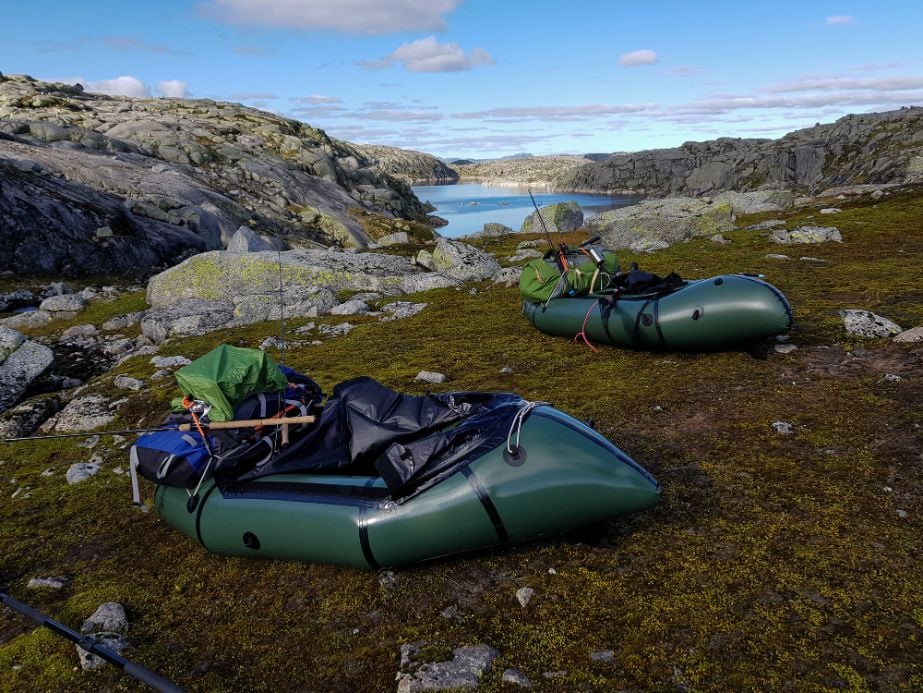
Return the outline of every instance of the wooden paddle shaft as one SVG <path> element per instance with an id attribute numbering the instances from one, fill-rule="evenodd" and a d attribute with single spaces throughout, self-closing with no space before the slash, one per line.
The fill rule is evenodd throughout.
<path id="1" fill-rule="evenodd" d="M 290 424 L 296 424 L 315 423 L 316 416 L 307 415 L 309 416 L 302 416 L 282 418 L 237 420 L 221 422 L 212 422 L 202 426 L 212 430 L 225 429 L 247 428 L 266 426 L 286 426 Z M 180 424 L 179 430 L 184 431 L 196 430 L 194 424 Z"/>

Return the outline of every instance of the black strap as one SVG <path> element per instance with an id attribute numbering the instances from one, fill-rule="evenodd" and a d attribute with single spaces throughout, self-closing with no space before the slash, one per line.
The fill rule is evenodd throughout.
<path id="1" fill-rule="evenodd" d="M 634 328 L 634 338 L 636 342 L 641 342 L 640 333 L 640 326 L 642 318 L 645 310 L 652 300 L 651 298 L 648 298 L 641 307 L 636 316 Z"/>
<path id="2" fill-rule="evenodd" d="M 653 309 L 653 317 L 656 330 L 662 344 L 665 348 L 667 346 L 665 338 L 663 334 L 661 326 L 659 322 L 659 306 L 660 296 L 654 300 Z"/>
<path id="3" fill-rule="evenodd" d="M 367 508 L 360 508 L 358 521 L 359 537 L 362 550 L 364 556 L 371 569 L 377 570 L 381 567 L 375 558 L 371 548 L 368 533 L 368 525 Z"/>
<path id="4" fill-rule="evenodd" d="M 598 299 L 600 306 L 600 317 L 603 328 L 611 344 L 617 344 L 611 333 L 609 327 L 609 321 L 616 302 L 621 294 L 621 290 L 617 289 L 611 296 L 605 296 Z"/>
<path id="5" fill-rule="evenodd" d="M 218 488 L 214 483 L 205 494 L 198 504 L 195 525 L 197 539 L 204 548 L 208 549 L 208 548 L 202 536 L 201 529 L 201 516 L 209 496 Z"/>
<path id="6" fill-rule="evenodd" d="M 467 466 L 461 469 L 462 474 L 466 477 L 468 481 L 488 515 L 500 540 L 504 544 L 509 543 L 509 539 L 508 534 L 498 511 L 488 494 L 486 489 L 471 468 Z"/>

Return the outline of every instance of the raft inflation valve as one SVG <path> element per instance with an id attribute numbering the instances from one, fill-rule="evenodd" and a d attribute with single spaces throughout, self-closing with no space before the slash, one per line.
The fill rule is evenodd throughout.
<path id="1" fill-rule="evenodd" d="M 508 449 L 504 449 L 503 454 L 503 459 L 509 466 L 516 467 L 522 466 L 527 461 L 527 456 L 525 448 L 521 444 Z"/>

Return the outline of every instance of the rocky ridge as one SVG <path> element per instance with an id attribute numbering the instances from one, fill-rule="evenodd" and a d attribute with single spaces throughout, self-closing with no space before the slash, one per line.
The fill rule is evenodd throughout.
<path id="1" fill-rule="evenodd" d="M 863 184 L 903 184 L 923 181 L 923 107 L 908 107 L 894 111 L 846 116 L 835 122 L 795 131 L 777 140 L 726 138 L 702 142 L 688 142 L 679 147 L 614 155 L 603 161 L 586 165 L 558 176 L 553 185 L 558 190 L 616 193 L 638 193 L 658 196 L 675 195 L 695 196 L 726 190 L 746 191 L 764 188 L 786 188 L 815 193 L 833 186 Z"/>
<path id="2" fill-rule="evenodd" d="M 429 154 L 382 145 L 357 144 L 353 146 L 369 160 L 374 162 L 381 170 L 412 185 L 419 184 L 449 184 L 458 182 L 459 174 L 439 159 Z"/>
<path id="3" fill-rule="evenodd" d="M 136 267 L 177 262 L 183 252 L 222 248 L 240 225 L 287 241 L 291 245 L 316 244 L 364 247 L 370 240 L 354 210 L 407 219 L 423 219 L 425 211 L 406 183 L 389 175 L 359 149 L 306 124 L 236 104 L 203 99 L 131 98 L 82 93 L 82 87 L 39 82 L 24 76 L 0 76 L 0 207 L 5 217 L 0 234 L 0 270 L 70 274 L 123 270 L 116 257 L 127 253 L 124 265 Z"/>
<path id="4" fill-rule="evenodd" d="M 466 164 L 452 165 L 462 179 L 475 179 L 487 185 L 501 186 L 506 185 L 531 185 L 539 187 L 549 187 L 570 172 L 590 163 L 592 160 L 580 155 L 550 155 L 513 159 L 502 159 Z"/>

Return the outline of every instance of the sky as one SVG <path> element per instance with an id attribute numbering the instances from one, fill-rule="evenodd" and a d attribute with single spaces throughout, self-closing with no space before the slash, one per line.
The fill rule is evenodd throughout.
<path id="1" fill-rule="evenodd" d="M 516 154 L 606 153 L 678 146 L 686 141 L 731 137 L 773 137 L 848 115 L 923 104 L 923 3 L 918 0 L 755 1 L 488 0 L 156 0 L 149 2 L 13 0 L 0 12 L 0 72 L 82 84 L 88 91 L 135 96 L 202 98 L 238 102 L 306 122 L 349 142 L 391 145 L 448 158 L 494 158 Z"/>

